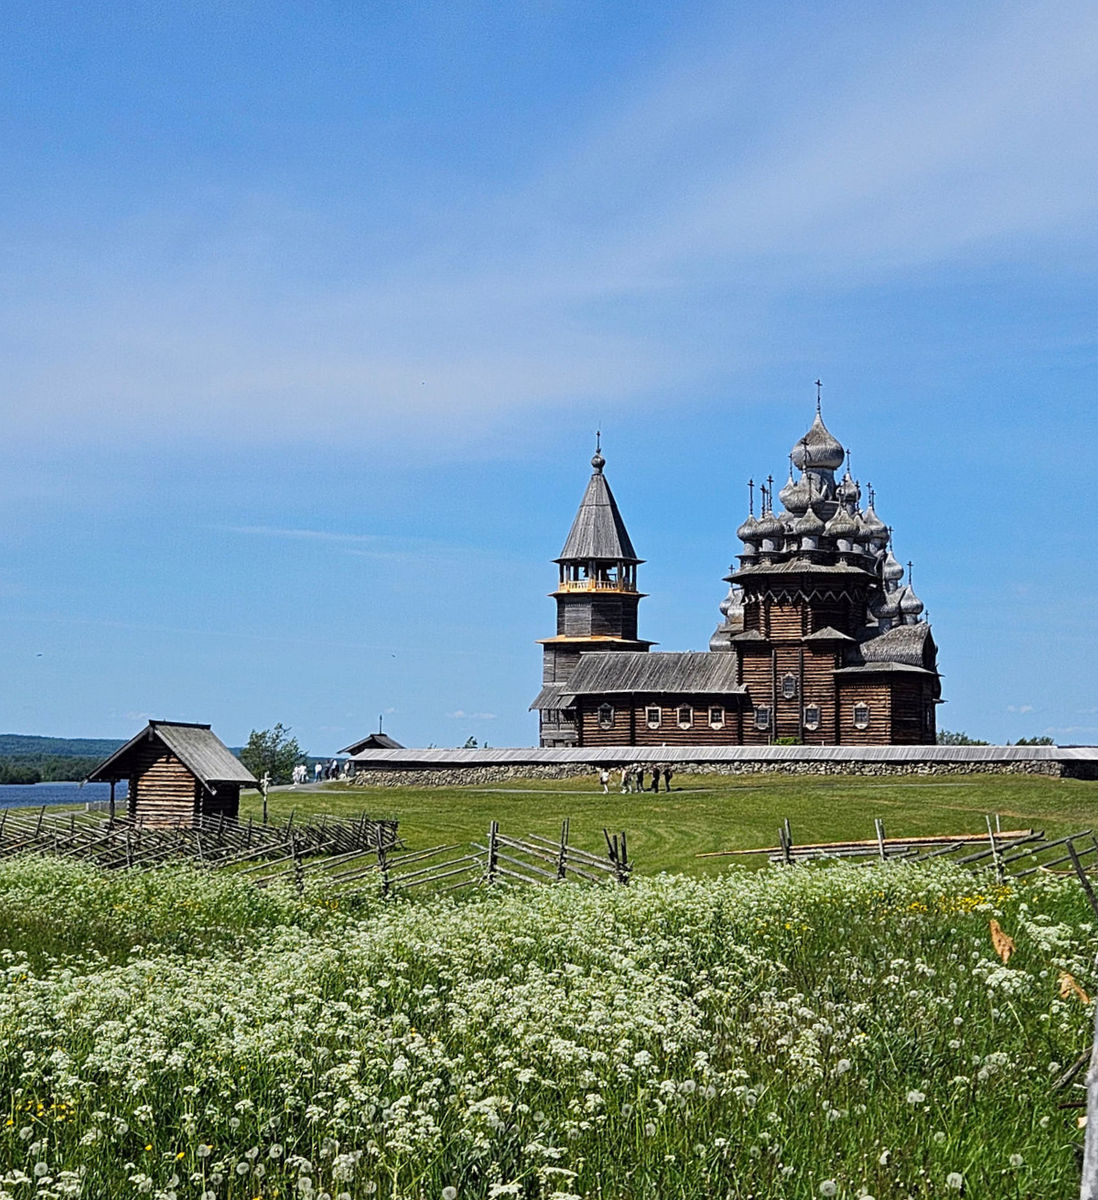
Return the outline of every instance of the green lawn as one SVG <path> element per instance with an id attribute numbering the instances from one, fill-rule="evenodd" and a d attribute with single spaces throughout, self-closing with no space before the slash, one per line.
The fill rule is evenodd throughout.
<path id="1" fill-rule="evenodd" d="M 713 875 L 744 859 L 698 858 L 701 852 L 774 845 L 781 819 L 789 818 L 795 843 L 874 837 L 873 818 L 882 818 L 889 836 L 984 831 L 986 813 L 1000 813 L 1003 829 L 1037 827 L 1051 836 L 1087 829 L 1098 822 L 1098 783 L 1030 776 L 970 776 L 907 778 L 748 776 L 676 776 L 671 794 L 605 795 L 589 778 L 557 781 L 528 780 L 458 788 L 357 788 L 329 783 L 320 791 L 276 791 L 268 800 L 271 820 L 285 820 L 293 809 L 301 816 L 318 813 L 396 817 L 408 848 L 484 839 L 490 820 L 498 819 L 504 832 L 558 837 L 561 819 L 570 817 L 572 843 L 595 852 L 604 852 L 602 829 L 627 832 L 630 856 L 640 874 L 679 871 L 694 875 Z M 246 792 L 242 800 L 242 816 L 260 814 L 259 795 Z"/>

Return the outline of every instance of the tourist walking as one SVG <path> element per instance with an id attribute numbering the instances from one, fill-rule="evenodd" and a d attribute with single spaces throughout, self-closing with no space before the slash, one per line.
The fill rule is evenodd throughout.
<path id="1" fill-rule="evenodd" d="M 638 794 L 644 791 L 644 784 L 645 768 L 639 764 L 634 767 L 635 789 Z"/>
<path id="2" fill-rule="evenodd" d="M 666 792 L 670 792 L 671 788 L 671 780 L 673 773 L 672 769 L 669 765 L 665 765 L 663 769 L 663 774 L 665 790 Z"/>
<path id="3" fill-rule="evenodd" d="M 651 792 L 659 792 L 660 768 L 657 764 L 652 771 L 652 775 Z"/>
<path id="4" fill-rule="evenodd" d="M 629 766 L 623 766 L 621 770 L 620 783 L 621 781 L 621 793 L 626 795 L 631 789 L 631 776 Z"/>
<path id="5" fill-rule="evenodd" d="M 598 773 L 598 780 L 602 787 L 603 794 L 608 794 L 608 786 L 610 777 L 608 769 L 601 768 Z"/>
<path id="6" fill-rule="evenodd" d="M 321 782 L 323 777 L 323 765 L 319 761 L 314 764 L 314 782 L 317 783 Z"/>

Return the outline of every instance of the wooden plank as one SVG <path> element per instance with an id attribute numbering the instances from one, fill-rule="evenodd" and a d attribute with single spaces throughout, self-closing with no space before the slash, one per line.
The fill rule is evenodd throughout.
<path id="1" fill-rule="evenodd" d="M 884 838 L 884 845 L 931 846 L 946 843 L 969 844 L 987 842 L 987 834 L 966 834 L 962 835 L 923 835 L 904 838 Z M 879 846 L 879 840 L 875 838 L 864 840 L 797 845 L 796 850 L 802 851 L 862 847 L 875 852 Z M 781 853 L 781 845 L 768 847 L 696 853 L 696 857 L 732 856 Z M 1039 831 L 1029 830 L 1004 831 L 999 837 L 1006 839 L 1042 836 Z"/>

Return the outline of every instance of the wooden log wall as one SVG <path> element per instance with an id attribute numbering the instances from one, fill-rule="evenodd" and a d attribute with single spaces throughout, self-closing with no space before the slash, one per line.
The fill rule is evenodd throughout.
<path id="1" fill-rule="evenodd" d="M 749 718 L 740 711 L 745 698 L 735 693 L 725 696 L 684 695 L 671 705 L 667 696 L 647 697 L 609 697 L 605 699 L 615 710 L 611 729 L 601 729 L 599 722 L 599 704 L 591 697 L 581 699 L 581 745 L 592 747 L 619 746 L 647 746 L 734 745 L 742 744 L 744 728 Z M 714 704 L 724 707 L 724 723 L 720 729 L 709 726 L 709 710 Z M 692 709 L 692 725 L 686 729 L 679 728 L 678 711 L 684 704 Z M 660 725 L 653 729 L 648 728 L 647 713 L 648 708 L 660 708 Z"/>
<path id="2" fill-rule="evenodd" d="M 216 817 L 223 816 L 235 821 L 239 815 L 240 784 L 217 783 L 215 793 L 211 793 L 196 780 L 197 808 L 203 817 Z"/>
<path id="3" fill-rule="evenodd" d="M 892 730 L 891 703 L 891 689 L 887 680 L 862 679 L 856 682 L 845 681 L 840 684 L 838 705 L 839 711 L 839 732 L 838 743 L 846 745 L 884 745 L 890 743 Z M 854 706 L 864 704 L 869 707 L 869 724 L 864 730 L 854 726 Z"/>
<path id="4" fill-rule="evenodd" d="M 932 742 L 935 737 L 933 703 L 930 694 L 930 685 L 922 677 L 898 678 L 892 685 L 892 741 L 896 744 L 922 744 Z"/>
<path id="5" fill-rule="evenodd" d="M 834 670 L 840 664 L 841 654 L 834 650 L 821 650 L 814 647 L 806 651 L 804 661 L 804 681 L 802 703 L 802 716 L 804 707 L 815 706 L 820 710 L 819 726 L 814 730 L 804 728 L 802 736 L 805 744 L 835 744 L 838 739 L 838 716 Z"/>
<path id="6" fill-rule="evenodd" d="M 181 820 L 188 824 L 193 820 L 198 804 L 197 790 L 200 786 L 194 776 L 178 758 L 157 741 L 150 741 L 130 752 L 131 772 L 128 802 L 129 816 L 148 824 L 173 824 Z"/>
<path id="7" fill-rule="evenodd" d="M 558 599 L 557 634 L 565 636 L 618 636 L 628 639 L 635 639 L 637 635 L 637 615 L 638 597 L 611 593 L 579 593 Z"/>

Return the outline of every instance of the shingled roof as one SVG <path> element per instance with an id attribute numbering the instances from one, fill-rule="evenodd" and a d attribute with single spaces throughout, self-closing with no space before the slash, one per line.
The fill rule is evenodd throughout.
<path id="1" fill-rule="evenodd" d="M 590 652 L 582 655 L 560 698 L 562 706 L 568 706 L 576 695 L 622 694 L 627 693 L 662 694 L 721 694 L 742 693 L 747 690 L 738 682 L 735 655 L 706 652 Z"/>
<path id="2" fill-rule="evenodd" d="M 601 559 L 637 564 L 643 561 L 637 557 L 611 490 L 602 472 L 603 458 L 597 452 L 591 463 L 595 467 L 558 561 L 585 560 Z"/>
<path id="3" fill-rule="evenodd" d="M 342 754 L 357 754 L 366 750 L 379 749 L 405 749 L 403 745 L 385 733 L 378 731 L 356 741 L 338 752 Z"/>
<path id="4" fill-rule="evenodd" d="M 129 771 L 128 760 L 135 749 L 149 739 L 157 739 L 182 762 L 204 786 L 210 787 L 218 783 L 234 783 L 257 786 L 257 779 L 212 731 L 209 725 L 154 721 L 101 764 L 88 777 L 88 782 L 119 780 L 126 777 Z"/>

